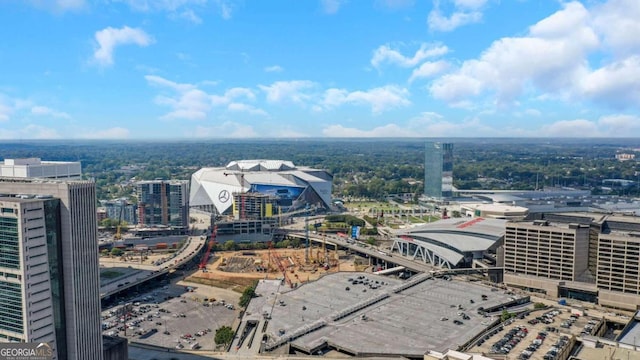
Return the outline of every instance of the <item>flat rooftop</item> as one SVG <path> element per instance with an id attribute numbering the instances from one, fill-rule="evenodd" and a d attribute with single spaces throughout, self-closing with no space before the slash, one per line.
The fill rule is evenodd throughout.
<path id="1" fill-rule="evenodd" d="M 575 359 L 582 360 L 591 360 L 614 359 L 636 360 L 640 360 L 640 352 L 634 350 L 610 346 L 607 345 L 601 348 L 582 347 L 579 353 L 575 355 Z"/>
<path id="2" fill-rule="evenodd" d="M 251 301 L 243 321 L 260 321 L 265 313 L 272 314 L 265 332 L 270 340 L 266 343 L 273 343 L 295 333 L 300 335 L 289 341 L 292 347 L 308 352 L 328 347 L 359 356 L 405 356 L 420 357 L 430 350 L 441 352 L 451 349 L 456 349 L 484 330 L 492 323 L 492 319 L 477 314 L 479 306 L 487 308 L 510 302 L 512 297 L 501 292 L 491 291 L 490 287 L 472 283 L 434 279 L 425 274 L 417 275 L 406 281 L 368 273 L 338 273 L 325 276 L 317 281 L 304 284 L 294 290 L 279 285 L 279 281 L 261 280 L 256 290 L 260 296 Z M 359 278 L 378 288 L 363 284 L 353 284 L 347 280 Z M 398 288 L 413 281 L 418 283 L 405 289 Z M 471 318 L 465 321 L 458 312 L 463 312 Z M 310 329 L 313 324 L 322 324 L 316 329 Z M 455 319 L 462 321 L 461 326 L 454 323 Z M 349 313 L 342 317 L 335 317 L 341 313 Z M 482 300 L 482 294 L 487 295 L 487 300 Z M 355 311 L 344 311 L 350 308 Z M 372 302 L 375 297 L 378 301 Z"/>

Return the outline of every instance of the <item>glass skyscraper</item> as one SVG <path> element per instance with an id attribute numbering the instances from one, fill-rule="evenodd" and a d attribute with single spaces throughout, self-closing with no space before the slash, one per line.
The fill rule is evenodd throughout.
<path id="1" fill-rule="evenodd" d="M 139 181 L 136 185 L 138 200 L 138 223 L 145 226 L 162 225 L 180 228 L 188 228 L 189 224 L 188 210 L 189 210 L 189 181 L 175 180 L 168 181 L 162 180 L 154 180 L 152 181 Z"/>
<path id="2" fill-rule="evenodd" d="M 449 143 L 427 142 L 425 148 L 425 171 L 424 194 L 425 196 L 438 199 L 445 198 L 453 197 L 453 144 Z"/>

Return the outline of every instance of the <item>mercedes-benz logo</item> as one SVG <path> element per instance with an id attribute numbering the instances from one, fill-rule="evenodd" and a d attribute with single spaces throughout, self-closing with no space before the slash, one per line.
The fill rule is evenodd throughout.
<path id="1" fill-rule="evenodd" d="M 218 198 L 222 203 L 226 203 L 230 198 L 230 194 L 227 190 L 223 190 L 219 193 Z"/>

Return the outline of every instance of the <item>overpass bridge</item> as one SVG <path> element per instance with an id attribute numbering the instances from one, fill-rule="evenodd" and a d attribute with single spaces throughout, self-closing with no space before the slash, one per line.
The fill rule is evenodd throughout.
<path id="1" fill-rule="evenodd" d="M 419 262 L 373 248 L 361 242 L 346 241 L 349 239 L 338 236 L 330 235 L 320 236 L 316 234 L 309 234 L 309 242 L 324 243 L 328 245 L 346 249 L 359 254 L 384 261 L 388 264 L 394 264 L 397 266 L 403 266 L 407 269 L 417 273 L 427 273 L 433 270 L 440 269 L 430 264 Z M 302 239 L 304 244 L 306 237 L 303 231 L 290 230 L 286 232 L 288 237 L 297 238 Z"/>
<path id="2" fill-rule="evenodd" d="M 101 263 L 101 268 L 112 267 L 120 267 L 124 266 L 140 270 L 127 276 L 121 277 L 101 287 L 100 292 L 101 299 L 105 299 L 124 291 L 141 285 L 149 281 L 163 277 L 175 271 L 191 261 L 202 252 L 206 240 L 206 236 L 204 239 L 200 236 L 189 236 L 184 246 L 172 257 L 164 262 L 157 265 L 128 263 L 123 264 L 119 263 L 115 264 Z"/>
<path id="3" fill-rule="evenodd" d="M 498 272 L 502 272 L 502 268 L 492 267 L 464 268 L 454 269 L 444 268 L 425 262 L 420 258 L 413 259 L 413 258 L 404 256 L 398 253 L 392 253 L 373 248 L 369 245 L 359 241 L 355 241 L 342 237 L 334 235 L 325 235 L 309 234 L 309 242 L 324 243 L 327 245 L 350 250 L 350 251 L 386 262 L 388 268 L 401 266 L 415 273 L 430 273 L 442 275 L 471 274 L 487 274 L 492 275 Z M 306 234 L 301 230 L 286 230 L 287 237 L 298 238 L 306 242 Z"/>

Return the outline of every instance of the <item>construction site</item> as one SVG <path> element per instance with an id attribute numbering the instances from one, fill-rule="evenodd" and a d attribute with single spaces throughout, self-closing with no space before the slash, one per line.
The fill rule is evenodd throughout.
<path id="1" fill-rule="evenodd" d="M 294 288 L 306 282 L 313 281 L 326 274 L 347 271 L 364 271 L 369 267 L 368 260 L 349 253 L 344 250 L 337 250 L 320 245 L 313 247 L 296 249 L 292 248 L 280 249 L 270 248 L 265 250 L 235 251 L 221 251 L 212 253 L 210 261 L 198 271 L 188 278 L 189 281 L 226 288 L 241 289 L 259 279 L 276 279 L 281 280 L 290 288 Z"/>

